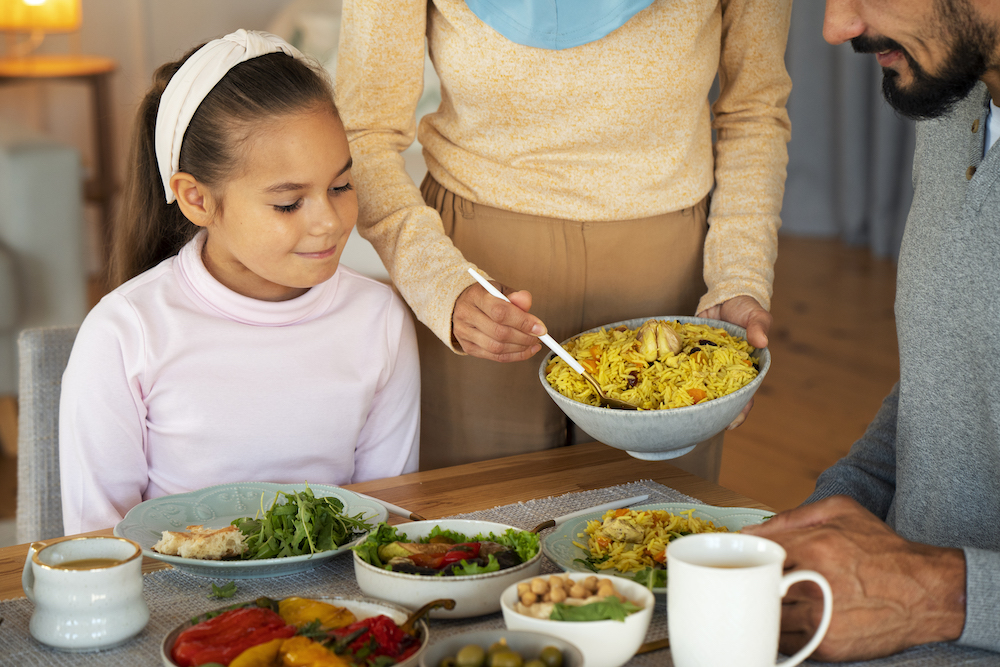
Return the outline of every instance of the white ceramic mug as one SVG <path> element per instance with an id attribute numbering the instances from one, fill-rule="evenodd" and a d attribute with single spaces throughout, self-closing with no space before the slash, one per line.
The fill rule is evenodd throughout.
<path id="1" fill-rule="evenodd" d="M 745 667 L 772 667 L 776 664 L 780 627 L 781 601 L 790 586 L 801 581 L 813 581 L 821 587 L 824 598 L 824 610 L 819 628 L 808 644 L 780 665 L 787 667 L 798 665 L 815 650 L 826 634 L 832 613 L 832 592 L 826 579 L 817 572 L 804 570 L 782 575 L 786 551 L 776 543 L 761 537 L 732 533 L 703 533 L 683 537 L 671 542 L 667 550 L 668 588 L 667 596 L 668 626 L 674 667 L 717 667 L 723 665 L 739 665 Z"/>
<path id="2" fill-rule="evenodd" d="M 74 651 L 87 651 L 101 649 L 121 643 L 139 633 L 148 622 L 149 612 L 142 595 L 141 546 L 125 538 L 93 536 L 76 538 L 49 544 L 37 542 L 31 544 L 22 577 L 22 584 L 25 594 L 35 605 L 29 625 L 30 634 L 41 643 L 60 649 Z"/>

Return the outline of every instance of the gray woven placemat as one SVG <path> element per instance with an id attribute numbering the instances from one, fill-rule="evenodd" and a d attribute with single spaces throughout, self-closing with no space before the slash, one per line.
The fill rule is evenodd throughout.
<path id="1" fill-rule="evenodd" d="M 24 598 L 0 602 L 0 664 L 22 667 L 44 666 L 73 667 L 131 667 L 160 665 L 160 643 L 171 630 L 191 617 L 226 604 L 206 597 L 212 583 L 221 584 L 228 580 L 196 577 L 177 570 L 165 570 L 145 575 L 144 594 L 152 618 L 142 633 L 122 646 L 94 653 L 65 653 L 43 646 L 30 637 L 27 629 L 33 605 Z M 495 521 L 529 529 L 546 519 L 620 498 L 649 493 L 649 502 L 700 502 L 691 497 L 652 481 L 641 481 L 608 488 L 534 500 L 455 517 Z M 278 598 L 289 596 L 359 595 L 351 558 L 343 555 L 307 572 L 265 580 L 237 580 L 238 592 L 235 601 L 253 599 L 262 595 Z M 934 645 L 914 649 L 888 659 L 864 663 L 868 667 L 937 667 L 947 665 L 999 665 L 1000 655 L 947 645 Z M 449 621 L 435 619 L 430 622 L 432 642 L 465 631 L 504 628 L 502 616 L 498 613 L 480 618 Z M 635 657 L 628 663 L 629 667 L 671 666 L 669 651 L 659 651 Z M 660 597 L 646 641 L 666 637 L 667 627 L 664 600 Z M 553 573 L 560 569 L 543 558 L 543 572 Z"/>

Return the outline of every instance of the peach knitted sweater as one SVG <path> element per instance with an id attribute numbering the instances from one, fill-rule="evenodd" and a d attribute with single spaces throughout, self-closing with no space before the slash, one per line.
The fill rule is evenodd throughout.
<path id="1" fill-rule="evenodd" d="M 465 272 L 470 265 L 445 235 L 437 212 L 426 206 L 399 153 L 412 143 L 416 134 L 415 109 L 422 92 L 424 38 L 442 85 L 442 106 L 420 122 L 420 139 L 430 174 L 447 189 L 475 203 L 526 214 L 580 221 L 638 220 L 691 206 L 712 192 L 705 256 L 706 292 L 698 310 L 747 294 L 769 308 L 790 128 L 785 106 L 791 83 L 782 61 L 789 27 L 791 0 L 730 0 L 687 2 L 658 0 L 616 30 L 595 42 L 557 52 L 511 43 L 476 17 L 462 0 L 344 0 L 336 81 L 337 103 L 350 140 L 360 204 L 359 232 L 375 246 L 398 289 L 417 315 L 442 341 L 451 342 L 451 315 L 459 294 L 474 281 Z M 708 94 L 717 72 L 721 94 L 710 110 Z"/>

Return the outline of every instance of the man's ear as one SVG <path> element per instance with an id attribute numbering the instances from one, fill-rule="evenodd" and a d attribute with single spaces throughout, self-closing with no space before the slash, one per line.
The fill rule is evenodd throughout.
<path id="1" fill-rule="evenodd" d="M 178 172 L 171 177 L 169 183 L 182 213 L 189 221 L 198 226 L 203 227 L 209 226 L 213 217 L 211 212 L 214 208 L 211 194 L 206 186 L 198 181 L 190 173 Z"/>

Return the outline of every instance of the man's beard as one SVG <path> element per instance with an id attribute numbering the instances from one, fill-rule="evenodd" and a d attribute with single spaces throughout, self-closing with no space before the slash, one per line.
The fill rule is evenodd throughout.
<path id="1" fill-rule="evenodd" d="M 966 97 L 986 70 L 997 42 L 996 30 L 988 28 L 971 15 L 972 10 L 961 0 L 949 3 L 939 2 L 938 12 L 946 28 L 940 33 L 950 37 L 947 56 L 937 75 L 929 75 L 898 42 L 883 36 L 870 37 L 862 35 L 850 40 L 857 53 L 876 53 L 888 50 L 899 50 L 905 58 L 911 71 L 912 81 L 904 87 L 900 82 L 899 72 L 889 68 L 883 68 L 882 92 L 887 102 L 902 115 L 917 120 L 937 118 L 951 111 L 956 104 Z"/>

